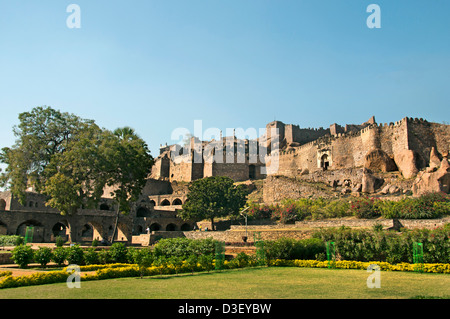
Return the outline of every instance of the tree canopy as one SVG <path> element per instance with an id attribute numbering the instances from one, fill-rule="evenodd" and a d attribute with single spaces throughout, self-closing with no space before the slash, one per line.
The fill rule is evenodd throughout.
<path id="1" fill-rule="evenodd" d="M 234 185 L 234 182 L 231 178 L 222 176 L 217 176 L 213 177 L 208 177 L 192 182 L 189 188 L 187 199 L 178 215 L 185 220 L 190 219 L 210 219 L 213 230 L 215 229 L 214 222 L 214 218 L 230 216 L 231 215 L 238 215 L 241 208 L 245 205 L 248 193 L 247 188 L 243 185 Z"/>
<path id="2" fill-rule="evenodd" d="M 153 159 L 145 142 L 129 127 L 119 128 L 112 132 L 97 126 L 93 120 L 85 120 L 75 115 L 55 110 L 50 107 L 36 107 L 32 111 L 19 114 L 19 124 L 12 129 L 17 141 L 11 148 L 5 147 L 0 151 L 0 161 L 8 165 L 0 177 L 0 186 L 6 187 L 23 204 L 26 198 L 26 190 L 31 186 L 37 192 L 48 196 L 47 205 L 57 209 L 63 214 L 73 215 L 82 207 L 94 207 L 104 194 L 105 185 L 113 188 L 112 196 L 118 203 L 118 212 L 128 212 L 130 207 L 129 202 L 137 200 L 153 165 Z"/>

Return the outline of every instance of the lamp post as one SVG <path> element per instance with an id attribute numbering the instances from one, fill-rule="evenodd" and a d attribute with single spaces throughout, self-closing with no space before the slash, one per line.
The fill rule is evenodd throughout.
<path id="1" fill-rule="evenodd" d="M 244 217 L 245 219 L 245 236 L 243 237 L 243 241 L 246 242 L 248 237 L 247 232 L 247 220 L 248 214 L 243 214 L 245 211 L 249 209 L 249 207 L 246 208 L 240 212 L 240 215 Z"/>

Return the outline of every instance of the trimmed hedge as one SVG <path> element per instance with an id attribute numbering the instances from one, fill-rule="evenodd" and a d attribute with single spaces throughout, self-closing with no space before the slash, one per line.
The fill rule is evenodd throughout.
<path id="1" fill-rule="evenodd" d="M 341 260 L 333 262 L 333 268 L 340 269 L 357 269 L 366 270 L 371 265 L 378 265 L 382 271 L 404 271 L 411 272 L 415 271 L 417 266 L 415 264 L 405 263 L 391 264 L 386 262 L 372 261 L 368 262 L 352 261 Z M 308 260 L 282 260 L 278 259 L 269 262 L 269 266 L 294 267 L 323 268 L 328 268 L 328 261 Z M 450 264 L 438 263 L 427 264 L 423 263 L 422 272 L 431 273 L 439 273 L 450 274 Z"/>

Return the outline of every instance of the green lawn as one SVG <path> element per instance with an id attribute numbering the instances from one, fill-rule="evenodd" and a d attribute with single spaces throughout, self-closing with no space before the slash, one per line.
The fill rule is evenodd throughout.
<path id="1" fill-rule="evenodd" d="M 407 272 L 381 272 L 381 288 L 368 288 L 366 283 L 369 273 L 363 270 L 340 270 L 309 268 L 294 268 L 272 267 L 270 268 L 250 268 L 208 273 L 188 274 L 158 277 L 132 278 L 125 278 L 85 282 L 81 282 L 81 288 L 68 289 L 65 283 L 48 285 L 5 289 L 0 289 L 0 298 L 42 299 L 53 298 L 65 299 L 78 298 L 88 299 L 92 298 L 121 299 L 132 298 L 149 299 L 217 299 L 306 299 L 310 298 L 319 299 L 340 299 L 351 298 L 355 299 L 378 298 L 413 298 L 418 296 L 430 298 L 437 297 L 450 298 L 450 274 L 423 274 Z"/>

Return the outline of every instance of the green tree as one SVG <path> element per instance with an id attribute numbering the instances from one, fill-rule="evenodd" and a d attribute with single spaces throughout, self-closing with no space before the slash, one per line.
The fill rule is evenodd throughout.
<path id="1" fill-rule="evenodd" d="M 36 107 L 32 111 L 19 114 L 20 124 L 13 128 L 17 141 L 13 148 L 3 148 L 0 154 L 0 161 L 8 165 L 0 178 L 0 186 L 9 188 L 14 196 L 24 205 L 26 198 L 26 190 L 30 185 L 38 192 L 48 196 L 46 204 L 58 210 L 64 215 L 75 215 L 80 208 L 95 208 L 103 194 L 105 186 L 114 186 L 113 197 L 117 202 L 117 215 L 113 237 L 115 236 L 120 212 L 128 213 L 130 209 L 129 203 L 137 200 L 150 172 L 153 160 L 146 144 L 130 127 L 120 128 L 113 132 L 99 128 L 92 120 L 84 120 L 72 114 L 60 112 L 49 107 Z M 74 241 L 70 227 L 69 240 Z"/>
<path id="2" fill-rule="evenodd" d="M 212 229 L 215 230 L 214 222 L 214 218 L 230 216 L 239 214 L 239 210 L 245 205 L 248 192 L 243 184 L 236 186 L 231 178 L 220 176 L 216 177 L 209 177 L 194 181 L 189 187 L 189 192 L 186 200 L 178 216 L 186 220 L 191 219 L 208 219 L 211 221 Z"/>
<path id="3" fill-rule="evenodd" d="M 107 181 L 107 185 L 114 189 L 111 193 L 112 197 L 116 200 L 117 204 L 116 219 L 111 240 L 112 243 L 116 235 L 120 213 L 124 214 L 128 214 L 130 210 L 130 203 L 137 200 L 146 182 L 152 166 L 154 162 L 147 145 L 135 132 L 131 127 L 117 128 L 115 131 L 106 135 L 104 140 L 103 147 L 105 162 L 105 169 Z"/>
<path id="4" fill-rule="evenodd" d="M 24 205 L 26 198 L 26 189 L 31 186 L 38 192 L 48 196 L 46 204 L 57 209 L 64 215 L 74 215 L 80 207 L 94 205 L 102 195 L 105 182 L 102 168 L 103 158 L 99 152 L 103 133 L 101 129 L 91 120 L 85 120 L 75 115 L 55 110 L 50 107 L 35 107 L 32 111 L 19 114 L 19 125 L 12 127 L 17 142 L 10 148 L 3 148 L 0 154 L 0 161 L 8 165 L 1 177 L 0 186 L 7 187 L 20 203 Z M 72 242 L 72 234 L 70 233 L 70 239 Z"/>
<path id="5" fill-rule="evenodd" d="M 61 112 L 50 107 L 37 107 L 28 112 L 19 113 L 19 124 L 13 127 L 13 132 L 16 139 L 15 143 L 11 148 L 5 147 L 0 153 L 0 162 L 7 164 L 5 171 L 1 175 L 0 182 L 1 186 L 8 187 L 13 195 L 23 204 L 25 201 L 25 191 L 29 186 L 33 186 L 39 193 L 47 181 L 52 175 L 52 172 L 47 169 L 53 160 L 55 155 L 64 153 L 68 148 L 70 143 L 78 134 L 95 125 L 93 121 L 82 119 L 72 114 Z"/>
<path id="6" fill-rule="evenodd" d="M 50 176 L 44 185 L 43 192 L 49 196 L 48 205 L 59 210 L 64 215 L 74 215 L 81 207 L 90 208 L 95 207 L 102 196 L 107 177 L 105 170 L 105 155 L 103 154 L 102 147 L 106 133 L 95 125 L 93 125 L 80 132 L 69 142 L 66 150 L 62 153 L 54 155 L 47 169 L 47 171 Z"/>
<path id="7" fill-rule="evenodd" d="M 141 249 L 136 249 L 132 251 L 132 258 L 134 263 L 138 264 L 140 272 L 140 276 L 142 280 L 142 278 L 145 272 L 146 268 L 151 267 L 155 259 L 155 256 L 151 248 L 143 248 Z"/>

